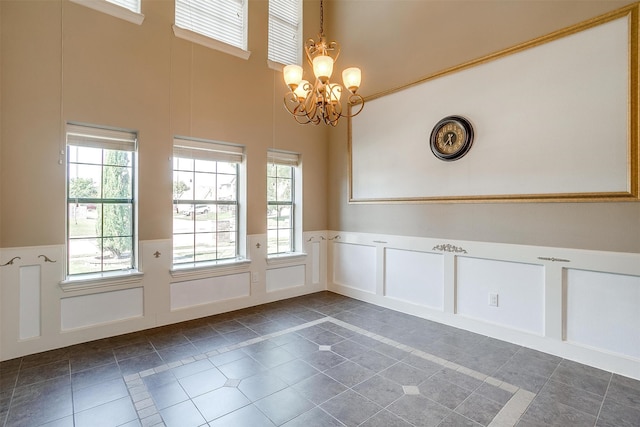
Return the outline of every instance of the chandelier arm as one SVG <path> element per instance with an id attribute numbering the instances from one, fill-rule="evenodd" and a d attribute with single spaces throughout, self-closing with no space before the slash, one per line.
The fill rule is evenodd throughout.
<path id="1" fill-rule="evenodd" d="M 364 99 L 361 95 L 356 93 L 357 94 L 350 94 L 348 98 L 348 110 L 347 114 L 343 114 L 342 117 L 351 118 L 357 116 L 363 109 L 365 103 Z M 356 107 L 355 114 L 353 111 Z"/>

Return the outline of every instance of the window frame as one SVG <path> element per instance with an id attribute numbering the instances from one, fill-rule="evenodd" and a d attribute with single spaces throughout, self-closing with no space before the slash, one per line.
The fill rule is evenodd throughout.
<path id="1" fill-rule="evenodd" d="M 138 209 L 138 146 L 137 133 L 133 131 L 73 123 L 68 123 L 66 127 L 66 138 L 65 145 L 66 149 L 65 180 L 65 257 L 63 290 L 69 290 L 68 285 L 84 283 L 85 287 L 91 287 L 97 285 L 103 285 L 105 280 L 116 284 L 140 281 L 142 275 L 139 268 Z M 104 270 L 102 263 L 100 271 L 70 274 L 70 264 L 71 258 L 70 247 L 71 239 L 69 222 L 70 218 L 69 205 L 75 203 L 123 204 L 124 199 L 131 208 L 131 235 L 126 237 L 131 237 L 131 268 L 116 270 Z M 72 164 L 82 164 L 82 162 L 70 162 L 71 151 L 70 147 L 84 147 L 127 152 L 131 153 L 131 171 L 130 176 L 131 198 L 127 199 L 96 197 L 70 197 L 70 168 Z M 104 172 L 105 163 L 103 156 L 100 166 Z M 99 240 L 105 238 L 102 230 Z M 83 288 L 76 285 L 71 289 L 78 289 Z M 100 182 L 100 190 L 104 184 Z"/>
<path id="2" fill-rule="evenodd" d="M 235 204 L 227 201 L 191 199 L 179 201 L 172 196 L 172 216 L 177 205 L 190 205 L 195 207 L 200 204 L 215 205 L 235 205 L 235 243 L 236 253 L 234 257 L 228 258 L 217 258 L 216 252 L 216 259 L 196 261 L 194 253 L 193 260 L 179 263 L 175 262 L 173 241 L 176 235 L 172 223 L 172 244 L 171 271 L 175 278 L 189 271 L 196 272 L 213 268 L 227 268 L 237 264 L 246 263 L 246 232 L 245 228 L 246 208 L 246 171 L 244 149 L 241 145 L 184 137 L 174 137 L 172 165 L 172 187 L 174 181 L 173 177 L 176 172 L 175 165 L 175 158 L 227 162 L 236 163 L 236 185 Z M 194 240 L 198 234 L 195 228 L 195 219 L 197 215 L 194 207 Z M 194 167 L 193 174 L 197 173 Z M 218 234 L 217 227 L 214 233 Z M 216 168 L 216 179 L 218 173 Z"/>
<path id="3" fill-rule="evenodd" d="M 238 57 L 245 60 L 249 59 L 251 53 L 248 49 L 248 0 L 238 0 L 242 2 L 243 23 L 242 28 L 243 38 L 241 46 L 236 45 L 224 40 L 218 39 L 197 30 L 194 26 L 180 25 L 177 23 L 179 10 L 178 3 L 185 2 L 189 2 L 189 0 L 174 0 L 175 5 L 173 30 L 175 36 L 200 45 Z M 213 9 L 216 4 L 212 2 L 208 5 Z M 184 7 L 191 9 L 191 5 L 185 4 Z"/>
<path id="4" fill-rule="evenodd" d="M 116 0 L 69 0 L 72 2 L 92 9 L 129 22 L 140 26 L 143 22 L 145 17 L 141 12 L 141 1 L 137 0 L 137 11 L 127 7 Z"/>
<path id="5" fill-rule="evenodd" d="M 269 252 L 269 227 L 267 218 L 267 259 L 273 260 L 279 258 L 296 257 L 304 254 L 302 240 L 302 164 L 300 154 L 286 151 L 276 150 L 268 150 L 267 155 L 267 168 L 265 176 L 267 179 L 267 186 L 269 181 L 269 165 L 272 164 L 291 167 L 291 202 L 281 202 L 269 200 L 269 194 L 267 189 L 267 216 L 270 206 L 290 206 L 290 242 L 290 250 L 285 252 Z"/>
<path id="6" fill-rule="evenodd" d="M 297 17 L 295 40 L 295 53 L 291 56 L 295 56 L 295 60 L 291 61 L 280 61 L 284 58 L 272 51 L 272 41 L 278 41 L 284 36 L 279 32 L 272 32 L 275 22 L 284 22 L 284 27 L 291 24 L 279 16 L 275 12 L 275 7 L 272 8 L 272 4 L 279 2 L 283 2 L 288 0 L 269 0 L 268 44 L 267 53 L 267 59 L 268 67 L 282 72 L 283 66 L 293 64 L 302 65 L 303 27 L 303 0 L 290 0 L 297 3 Z"/>

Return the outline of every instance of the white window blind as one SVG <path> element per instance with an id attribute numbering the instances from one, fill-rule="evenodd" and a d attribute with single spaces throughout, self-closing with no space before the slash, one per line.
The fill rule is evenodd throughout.
<path id="1" fill-rule="evenodd" d="M 114 150 L 129 151 L 136 151 L 137 137 L 136 133 L 126 131 L 100 128 L 71 124 L 67 124 L 67 144 L 72 145 Z"/>
<path id="2" fill-rule="evenodd" d="M 140 0 L 105 0 L 110 3 L 118 5 L 130 10 L 136 13 L 140 13 Z"/>
<path id="3" fill-rule="evenodd" d="M 287 65 L 294 64 L 301 65 L 302 39 L 301 41 L 302 27 L 302 0 L 269 0 L 269 24 L 268 47 L 268 59 L 275 62 Z"/>
<path id="4" fill-rule="evenodd" d="M 242 146 L 213 142 L 194 140 L 179 138 L 174 138 L 174 156 L 184 158 L 240 163 L 242 162 L 244 150 Z"/>
<path id="5" fill-rule="evenodd" d="M 246 25 L 247 13 L 246 0 L 175 0 L 175 25 L 179 27 L 234 46 L 243 50 L 247 50 Z"/>
<path id="6" fill-rule="evenodd" d="M 299 165 L 299 155 L 295 153 L 284 152 L 282 151 L 269 150 L 267 155 L 268 157 L 268 163 L 279 165 L 293 166 L 296 167 Z"/>

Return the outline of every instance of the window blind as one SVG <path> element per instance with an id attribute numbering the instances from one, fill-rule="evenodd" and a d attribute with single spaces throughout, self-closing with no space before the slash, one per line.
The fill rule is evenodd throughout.
<path id="1" fill-rule="evenodd" d="M 81 146 L 113 150 L 130 151 L 136 151 L 137 139 L 137 134 L 133 132 L 93 127 L 71 124 L 67 124 L 66 128 L 67 134 L 67 144 Z"/>
<path id="2" fill-rule="evenodd" d="M 178 138 L 174 138 L 174 145 L 173 152 L 176 157 L 195 159 L 241 163 L 243 158 L 244 149 L 242 146 L 213 142 L 186 139 Z"/>
<path id="3" fill-rule="evenodd" d="M 244 50 L 247 50 L 246 35 L 246 0 L 175 0 L 175 26 L 215 39 Z"/>
<path id="4" fill-rule="evenodd" d="M 269 23 L 268 46 L 268 59 L 272 61 L 287 65 L 294 64 L 301 65 L 301 56 L 302 44 L 301 40 L 302 28 L 302 2 L 299 0 L 269 0 Z"/>
<path id="5" fill-rule="evenodd" d="M 130 10 L 136 13 L 140 13 L 140 0 L 106 0 L 107 2 L 121 6 Z"/>
<path id="6" fill-rule="evenodd" d="M 300 159 L 298 154 L 294 153 L 286 152 L 281 151 L 269 150 L 267 155 L 268 159 L 268 163 L 280 165 L 292 166 L 297 167 L 299 164 Z"/>

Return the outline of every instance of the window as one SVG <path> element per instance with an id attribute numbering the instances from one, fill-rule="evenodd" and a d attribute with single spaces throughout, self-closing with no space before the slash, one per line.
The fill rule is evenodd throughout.
<path id="1" fill-rule="evenodd" d="M 267 249 L 268 255 L 282 254 L 295 252 L 300 243 L 298 238 L 301 233 L 296 233 L 296 229 L 300 229 L 299 224 L 301 216 L 296 201 L 300 199 L 299 185 L 300 179 L 299 157 L 297 154 L 275 151 L 269 151 L 268 155 L 267 174 Z"/>
<path id="2" fill-rule="evenodd" d="M 136 24 L 141 25 L 144 19 L 144 15 L 141 14 L 141 7 L 140 0 L 71 0 L 72 2 L 83 5 L 95 10 Z"/>
<path id="3" fill-rule="evenodd" d="M 250 52 L 247 51 L 247 0 L 175 0 L 175 19 L 174 32 L 176 36 L 219 50 L 238 56 L 244 59 L 248 59 Z"/>
<path id="4" fill-rule="evenodd" d="M 268 47 L 268 60 L 285 65 L 294 64 L 302 65 L 302 57 L 301 59 L 302 45 L 301 37 L 302 31 L 302 0 L 269 0 L 269 24 Z"/>
<path id="5" fill-rule="evenodd" d="M 233 259 L 237 258 L 242 250 L 239 241 L 239 201 L 240 188 L 239 184 L 240 168 L 243 157 L 243 147 L 212 142 L 175 138 L 174 143 L 173 177 L 173 266 Z"/>
<path id="6" fill-rule="evenodd" d="M 136 241 L 135 237 L 136 201 L 136 154 L 137 142 L 135 133 L 68 124 L 67 129 L 67 271 L 69 276 L 91 273 L 102 273 L 112 271 L 129 271 L 136 268 Z"/>

